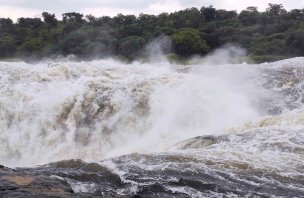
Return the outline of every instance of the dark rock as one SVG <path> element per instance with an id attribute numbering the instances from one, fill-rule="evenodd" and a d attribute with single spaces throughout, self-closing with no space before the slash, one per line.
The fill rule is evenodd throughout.
<path id="1" fill-rule="evenodd" d="M 0 171 L 0 198 L 17 197 L 47 197 L 61 197 L 63 198 L 68 197 L 72 197 L 74 193 L 72 189 L 68 183 L 59 179 L 48 176 L 44 176 L 38 175 L 38 176 L 25 173 L 21 170 L 15 170 L 3 167 Z"/>
<path id="2" fill-rule="evenodd" d="M 11 182 L 0 179 L 0 191 L 13 190 L 14 190 L 18 189 L 18 185 L 15 184 Z"/>
<path id="3" fill-rule="evenodd" d="M 174 147 L 182 150 L 187 149 L 198 149 L 205 148 L 214 144 L 216 144 L 223 141 L 228 141 L 228 138 L 225 136 L 220 136 L 207 135 L 203 136 L 199 136 L 182 141 L 174 145 Z"/>

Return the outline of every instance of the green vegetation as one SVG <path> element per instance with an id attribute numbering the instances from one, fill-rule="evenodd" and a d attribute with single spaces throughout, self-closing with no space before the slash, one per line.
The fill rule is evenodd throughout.
<path id="1" fill-rule="evenodd" d="M 181 56 L 189 56 L 195 54 L 204 54 L 208 51 L 208 47 L 205 40 L 202 39 L 201 32 L 197 30 L 189 28 L 184 28 L 186 29 L 180 29 L 170 37 L 174 45 L 175 53 Z"/>
<path id="2" fill-rule="evenodd" d="M 19 18 L 15 24 L 10 18 L 0 18 L 0 58 L 32 58 L 39 59 L 45 57 L 50 57 L 73 54 L 83 59 L 97 58 L 109 56 L 115 56 L 131 60 L 145 55 L 144 50 L 149 43 L 157 38 L 166 36 L 172 40 L 172 52 L 168 51 L 168 56 L 178 59 L 198 55 L 203 55 L 226 44 L 231 44 L 239 46 L 247 50 L 250 57 L 258 62 L 269 61 L 298 56 L 304 56 L 304 9 L 297 9 L 286 11 L 281 4 L 270 4 L 265 12 L 259 12 L 256 7 L 249 7 L 239 13 L 210 7 L 194 8 L 187 9 L 172 13 L 163 13 L 156 15 L 141 14 L 137 17 L 133 15 L 125 15 L 119 14 L 114 17 L 95 17 L 91 15 L 84 16 L 79 13 L 72 12 L 62 14 L 62 20 L 58 20 L 54 14 L 43 12 L 41 18 Z"/>

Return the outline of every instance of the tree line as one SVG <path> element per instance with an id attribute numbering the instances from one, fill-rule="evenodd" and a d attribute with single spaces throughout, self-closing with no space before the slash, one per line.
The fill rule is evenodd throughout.
<path id="1" fill-rule="evenodd" d="M 164 52 L 174 54 L 178 57 L 186 58 L 195 55 L 203 55 L 226 44 L 231 44 L 239 46 L 247 50 L 250 58 L 258 62 L 271 61 L 298 56 L 304 56 L 304 9 L 295 9 L 288 11 L 280 4 L 269 4 L 268 8 L 260 13 L 256 7 L 249 7 L 239 13 L 232 11 L 212 7 L 190 8 L 170 13 L 162 13 L 157 15 L 141 14 L 139 16 L 119 14 L 113 17 L 106 16 L 98 17 L 72 12 L 62 14 L 62 20 L 58 20 L 53 13 L 43 12 L 41 18 L 20 18 L 14 23 L 10 18 L 0 18 L 0 59 L 17 57 L 40 59 L 46 57 L 65 56 L 71 54 L 83 59 L 100 58 L 110 56 L 124 57 L 130 60 L 141 57 L 147 45 L 156 38 L 164 37 L 169 38 L 172 44 L 171 50 Z"/>

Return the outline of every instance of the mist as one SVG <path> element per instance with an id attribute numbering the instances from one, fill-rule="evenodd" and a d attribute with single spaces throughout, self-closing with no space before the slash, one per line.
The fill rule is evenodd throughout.
<path id="1" fill-rule="evenodd" d="M 185 139 L 201 135 L 221 134 L 229 128 L 257 119 L 265 113 L 265 109 L 259 108 L 261 101 L 268 97 L 264 92 L 263 84 L 242 83 L 252 75 L 238 69 L 249 66 L 245 64 L 237 64 L 245 55 L 245 51 L 240 48 L 232 46 L 226 46 L 211 53 L 204 57 L 197 56 L 190 58 L 185 62 L 172 61 L 168 56 L 172 53 L 170 39 L 164 36 L 151 41 L 142 53 L 145 58 L 129 62 L 125 62 L 113 57 L 88 61 L 81 61 L 74 55 L 41 61 L 35 63 L 13 62 L 2 63 L 1 71 L 2 75 L 1 84 L 9 86 L 11 91 L 7 92 L 5 87 L 2 88 L 3 97 L 1 109 L 2 116 L 8 118 L 3 120 L 2 125 L 4 129 L 0 139 L 4 146 L 1 150 L 0 156 L 8 165 L 36 165 L 58 160 L 77 158 L 91 161 L 136 152 L 144 153 L 166 151 L 176 143 Z"/>

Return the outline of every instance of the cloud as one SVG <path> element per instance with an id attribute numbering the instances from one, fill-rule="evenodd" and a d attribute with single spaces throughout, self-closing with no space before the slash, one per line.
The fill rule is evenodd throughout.
<path id="1" fill-rule="evenodd" d="M 10 17 L 15 19 L 22 16 L 27 17 L 40 16 L 43 11 L 54 13 L 59 17 L 60 17 L 62 13 L 75 11 L 76 12 L 87 14 L 91 13 L 97 16 L 101 16 L 106 15 L 113 16 L 119 13 L 128 14 L 137 14 L 141 13 L 156 14 L 163 12 L 170 12 L 186 8 L 193 7 L 199 8 L 203 6 L 208 6 L 212 5 L 216 8 L 220 9 L 233 10 L 239 11 L 244 9 L 249 6 L 257 6 L 261 12 L 268 7 L 268 3 L 263 0 L 203 0 L 205 1 L 197 0 L 121 0 L 0 0 L 0 17 Z M 273 3 L 283 4 L 286 9 L 304 8 L 304 0 L 270 0 Z"/>
<path id="2" fill-rule="evenodd" d="M 28 8 L 17 7 L 9 6 L 1 6 L 0 4 L 0 18 L 11 18 L 15 20 L 20 17 L 36 17 L 41 15 L 41 11 L 39 10 L 32 9 Z"/>
<path id="3" fill-rule="evenodd" d="M 152 4 L 153 4 L 159 1 L 157 0 L 150 0 L 146 1 L 140 0 L 134 0 L 130 1 L 124 0 L 85 0 L 87 1 L 81 0 L 42 0 L 44 1 L 38 0 L 1 0 L 0 6 L 1 5 L 19 7 L 34 9 L 44 10 L 48 10 L 65 11 L 63 10 L 79 11 L 83 9 L 84 8 L 96 8 L 109 7 L 114 8 L 137 9 L 141 9 L 147 7 Z"/>
<path id="4" fill-rule="evenodd" d="M 173 11 L 184 9 L 185 7 L 177 1 L 175 0 L 165 0 L 161 2 L 157 1 L 153 1 L 153 3 L 147 4 L 143 6 L 144 5 L 137 4 L 140 8 L 136 9 L 135 10 L 133 6 L 120 6 L 113 8 L 113 6 L 103 7 L 95 7 L 83 9 L 83 13 L 88 14 L 92 14 L 96 16 L 108 15 L 112 16 L 117 14 L 118 13 L 129 14 L 133 14 L 137 15 L 141 13 L 150 14 L 158 14 L 162 12 L 175 12 Z M 164 8 L 165 7 L 168 9 L 164 10 Z"/>
<path id="5" fill-rule="evenodd" d="M 213 3 L 214 7 L 222 9 L 227 9 L 236 10 L 240 11 L 246 9 L 247 7 L 252 6 L 258 7 L 259 12 L 260 11 L 264 11 L 268 6 L 268 3 L 278 4 L 282 4 L 283 5 L 285 9 L 289 10 L 291 9 L 295 9 L 304 8 L 304 1 L 302 0 L 271 0 L 267 1 L 263 0 L 209 0 L 208 3 Z"/>

